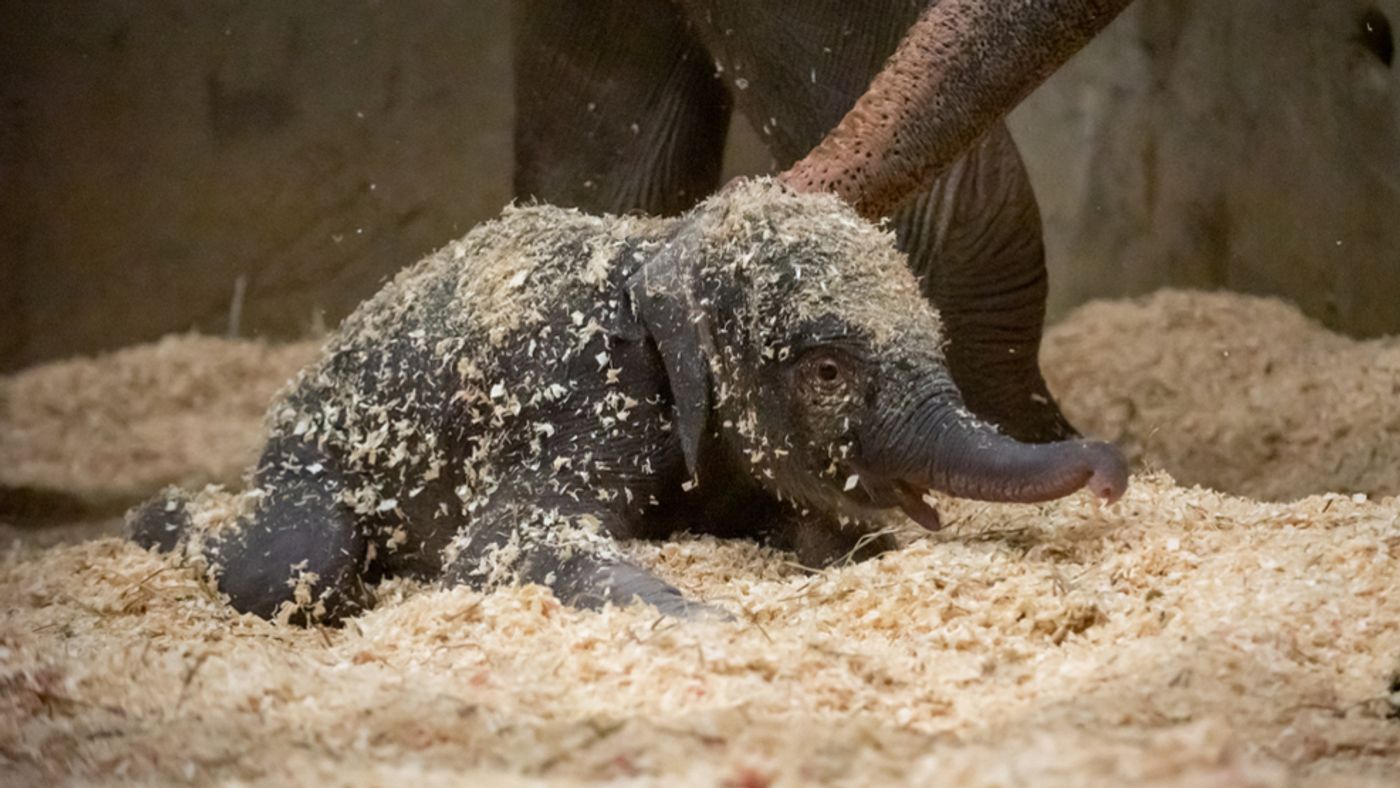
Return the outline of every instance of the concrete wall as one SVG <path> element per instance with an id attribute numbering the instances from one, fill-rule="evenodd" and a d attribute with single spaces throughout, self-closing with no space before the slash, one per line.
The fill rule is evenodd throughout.
<path id="1" fill-rule="evenodd" d="M 336 320 L 398 268 L 498 211 L 509 196 L 510 139 L 508 4 L 504 0 L 285 2 L 281 0 L 8 0 L 0 8 L 0 89 L 3 93 L 0 153 L 6 199 L 0 200 L 4 286 L 2 363 L 11 366 L 58 355 L 109 347 L 187 328 L 223 332 L 240 278 L 244 283 L 242 330 L 286 336 L 307 332 L 321 309 Z"/>
<path id="2" fill-rule="evenodd" d="M 350 0 L 288 3 L 275 0 L 0 0 L 0 368 L 142 340 L 173 330 L 226 331 L 240 289 L 239 331 L 287 337 L 340 317 L 395 270 L 496 212 L 509 196 L 510 140 L 508 1 Z M 1089 297 L 1143 292 L 1167 283 L 1283 294 L 1331 324 L 1363 335 L 1400 329 L 1400 71 L 1381 62 L 1361 23 L 1369 9 L 1400 23 L 1400 0 L 1230 0 L 1142 0 L 1012 117 L 1047 215 L 1055 312 Z M 742 128 L 733 145 L 730 172 L 762 170 L 768 158 Z"/>
<path id="3" fill-rule="evenodd" d="M 1330 325 L 1358 335 L 1400 332 L 1400 63 L 1393 62 L 1393 40 L 1384 36 L 1386 24 L 1400 25 L 1400 0 L 1141 0 L 1013 116 L 1013 129 L 1025 150 L 1048 223 L 1055 313 L 1091 297 L 1141 293 L 1165 285 L 1213 287 L 1284 296 Z"/>

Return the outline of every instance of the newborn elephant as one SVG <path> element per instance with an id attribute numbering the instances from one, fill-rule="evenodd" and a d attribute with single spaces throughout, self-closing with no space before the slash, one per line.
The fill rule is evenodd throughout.
<path id="1" fill-rule="evenodd" d="M 1124 489 L 1125 467 L 1110 446 L 1079 442 L 1019 444 L 967 413 L 948 374 L 938 316 L 919 294 L 894 241 L 833 196 L 795 194 L 770 180 L 739 183 L 678 220 L 595 217 L 552 207 L 516 208 L 405 272 L 353 315 L 270 415 L 271 438 L 258 466 L 246 516 L 229 532 L 191 534 L 179 492 L 148 505 L 132 524 L 138 541 L 169 547 L 180 536 L 212 565 L 220 587 L 239 610 L 331 621 L 367 605 L 366 579 L 404 573 L 481 586 L 528 582 L 547 584 L 566 602 L 583 605 L 642 600 L 672 614 L 691 610 L 674 588 L 624 560 L 613 538 L 661 538 L 678 530 L 770 537 L 812 567 L 880 552 L 891 542 L 877 535 L 880 509 L 896 507 L 927 527 L 938 528 L 937 514 L 922 497 L 928 489 L 988 500 L 1041 501 L 1087 486 L 1110 500 Z"/>
<path id="2" fill-rule="evenodd" d="M 516 195 L 594 211 L 676 215 L 717 188 L 732 104 L 760 134 L 778 167 L 787 168 L 810 151 L 853 105 L 929 0 L 811 0 L 799 4 L 754 0 L 528 0 L 517 5 L 515 19 Z M 1045 251 L 1036 200 L 1015 144 L 999 121 L 980 142 L 959 148 L 956 161 L 934 181 L 920 184 L 902 207 L 887 212 L 924 292 L 940 311 L 951 345 L 946 349 L 950 370 L 971 410 L 1019 439 L 1045 442 L 1075 434 L 1046 389 L 1037 363 L 1046 299 Z M 1127 1 L 1040 0 L 1017 4 L 943 0 L 950 25 L 964 31 L 995 31 L 1000 13 L 1018 14 L 1015 46 L 1025 49 L 1075 48 L 1127 5 Z M 941 85 L 942 100 L 955 109 L 957 94 L 993 81 L 1001 52 L 989 47 L 968 64 L 975 71 Z M 1006 73 L 1018 86 L 1031 80 L 1023 70 Z"/>
<path id="3" fill-rule="evenodd" d="M 182 491 L 172 490 L 131 514 L 133 539 L 200 560 L 237 609 L 302 622 L 334 622 L 371 604 L 370 585 L 383 576 L 404 574 L 485 588 L 528 581 L 548 585 L 564 602 L 585 607 L 640 601 L 679 616 L 713 613 L 624 558 L 616 538 L 662 538 L 679 530 L 764 538 L 794 550 L 809 567 L 873 555 L 892 545 L 881 531 L 882 511 L 897 508 L 929 529 L 940 525 L 926 491 L 1003 501 L 1043 501 L 1083 488 L 1114 501 L 1126 486 L 1126 467 L 1113 447 L 1085 441 L 1022 444 L 969 413 L 949 373 L 940 319 L 919 292 L 893 237 L 861 217 L 907 193 L 957 145 L 991 124 L 1008 99 L 993 90 L 978 111 L 960 114 L 929 101 L 890 105 L 883 74 L 846 122 L 781 180 L 739 181 L 678 219 L 594 216 L 545 205 L 514 208 L 406 271 L 352 314 L 269 413 L 269 439 L 235 523 L 217 529 L 198 526 Z M 932 14 L 919 22 L 889 68 L 895 73 L 946 73 L 959 62 L 956 48 L 935 46 L 941 19 Z M 892 121 L 872 129 L 861 113 Z M 908 145 L 911 128 L 934 129 Z"/>

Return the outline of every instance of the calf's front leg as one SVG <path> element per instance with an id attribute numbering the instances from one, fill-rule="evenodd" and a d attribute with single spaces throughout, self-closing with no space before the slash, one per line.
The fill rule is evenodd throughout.
<path id="1" fill-rule="evenodd" d="M 678 589 L 626 558 L 612 534 L 612 528 L 620 524 L 618 513 L 569 498 L 552 499 L 536 497 L 527 484 L 498 492 L 455 537 L 447 552 L 443 578 L 445 585 L 464 585 L 481 590 L 532 583 L 548 586 L 562 603 L 584 609 L 599 609 L 608 604 L 625 606 L 641 602 L 656 608 L 662 615 L 691 620 L 728 620 L 733 618 L 723 610 L 685 598 Z"/>

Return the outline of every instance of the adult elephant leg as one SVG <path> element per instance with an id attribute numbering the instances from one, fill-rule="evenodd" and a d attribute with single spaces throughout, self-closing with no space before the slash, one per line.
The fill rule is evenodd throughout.
<path id="1" fill-rule="evenodd" d="M 1044 245 L 1037 202 L 1017 149 L 1006 127 L 1000 124 L 977 147 L 967 153 L 929 189 L 904 206 L 895 217 L 897 235 L 925 294 L 939 309 L 949 340 L 947 353 L 950 370 L 969 409 L 1019 441 L 1048 442 L 1076 436 L 1047 389 L 1038 364 L 1047 292 Z"/>
<path id="2" fill-rule="evenodd" d="M 636 210 L 663 215 L 681 213 L 717 188 L 730 109 L 727 91 L 715 77 L 712 59 L 693 38 L 675 4 L 662 0 L 524 0 L 513 9 L 516 111 L 515 140 L 515 196 L 596 211 L 621 212 Z"/>

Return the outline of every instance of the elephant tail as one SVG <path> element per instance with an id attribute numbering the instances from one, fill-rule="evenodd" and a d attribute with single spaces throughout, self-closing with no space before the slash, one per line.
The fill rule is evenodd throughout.
<path id="1" fill-rule="evenodd" d="M 130 510 L 126 516 L 126 534 L 129 539 L 142 547 L 160 552 L 169 552 L 174 550 L 191 530 L 192 522 L 191 508 L 192 494 L 181 488 L 172 486 L 166 488 L 153 498 Z"/>

